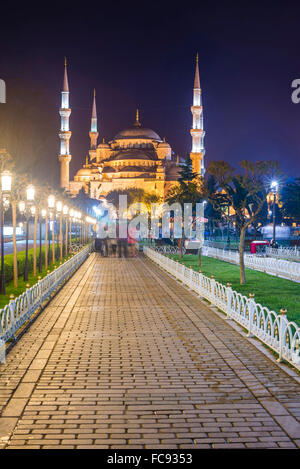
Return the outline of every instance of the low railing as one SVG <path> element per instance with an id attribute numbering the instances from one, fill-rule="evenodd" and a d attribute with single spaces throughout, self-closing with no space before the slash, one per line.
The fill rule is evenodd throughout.
<path id="1" fill-rule="evenodd" d="M 165 245 L 161 246 L 155 246 L 154 250 L 162 254 L 178 254 L 179 252 L 179 248 L 176 246 Z M 184 253 L 185 252 L 185 248 L 183 248 Z"/>
<path id="2" fill-rule="evenodd" d="M 263 257 L 252 254 L 244 253 L 244 262 L 246 267 L 273 275 L 279 276 L 296 282 L 300 282 L 300 263 L 288 261 L 283 259 L 276 259 L 269 257 Z M 236 264 L 239 264 L 239 252 L 231 251 L 203 246 L 203 255 Z"/>
<path id="3" fill-rule="evenodd" d="M 225 249 L 238 250 L 239 246 L 239 245 L 238 241 L 231 239 L 229 244 L 227 241 L 220 241 L 206 240 L 205 238 L 204 242 L 204 246 L 212 247 L 221 249 Z M 245 250 L 248 251 L 250 250 L 250 246 L 245 244 Z"/>
<path id="4" fill-rule="evenodd" d="M 6 342 L 11 338 L 15 338 L 15 334 L 20 327 L 33 315 L 61 284 L 63 284 L 86 259 L 89 255 L 90 247 L 85 247 L 81 251 L 38 282 L 15 299 L 10 301 L 4 308 L 0 310 L 0 344 Z"/>
<path id="5" fill-rule="evenodd" d="M 286 314 L 286 310 L 281 310 L 281 314 L 271 311 L 267 307 L 255 302 L 253 294 L 249 298 L 233 290 L 230 284 L 224 285 L 212 278 L 207 277 L 202 274 L 147 247 L 144 247 L 144 254 L 165 270 L 225 313 L 228 320 L 233 320 L 242 325 L 248 332 L 248 337 L 255 336 L 279 355 L 278 361 L 286 360 L 295 367 L 300 370 L 300 329 L 297 324 L 288 320 Z"/>
<path id="6" fill-rule="evenodd" d="M 266 253 L 268 256 L 277 258 L 282 259 L 290 259 L 296 261 L 300 261 L 300 248 L 299 250 L 296 246 L 294 247 L 280 247 L 276 248 L 266 247 Z"/>

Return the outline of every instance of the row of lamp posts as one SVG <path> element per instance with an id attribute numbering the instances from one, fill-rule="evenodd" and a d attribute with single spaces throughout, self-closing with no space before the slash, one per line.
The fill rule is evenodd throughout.
<path id="1" fill-rule="evenodd" d="M 19 212 L 26 218 L 25 229 L 26 233 L 25 242 L 25 254 L 24 281 L 28 281 L 28 273 L 29 269 L 28 256 L 29 232 L 29 222 L 31 217 L 35 217 L 38 210 L 39 234 L 39 272 L 42 272 L 42 219 L 45 219 L 45 268 L 48 268 L 48 254 L 50 246 L 50 236 L 48 236 L 48 224 L 52 233 L 52 263 L 55 264 L 55 215 L 59 222 L 58 244 L 60 248 L 59 255 L 60 260 L 62 261 L 63 255 L 67 256 L 69 252 L 72 241 L 72 225 L 75 224 L 75 240 L 82 244 L 88 242 L 90 235 L 91 226 L 97 223 L 95 219 L 88 216 L 83 221 L 81 212 L 65 205 L 60 201 L 55 201 L 54 195 L 50 195 L 47 200 L 48 208 L 39 208 L 34 204 L 35 196 L 35 189 L 33 185 L 29 185 L 26 189 L 26 201 L 19 201 Z M 9 206 L 9 194 L 11 190 L 12 180 L 12 174 L 8 171 L 2 171 L 1 176 L 0 198 L 1 246 L 1 276 L 0 293 L 5 295 L 4 247 L 4 212 Z M 63 235 L 63 224 L 65 224 L 65 232 Z"/>

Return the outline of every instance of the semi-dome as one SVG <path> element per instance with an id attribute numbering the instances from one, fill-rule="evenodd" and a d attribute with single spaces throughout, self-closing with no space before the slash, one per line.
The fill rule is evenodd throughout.
<path id="1" fill-rule="evenodd" d="M 155 152 L 150 150 L 147 151 L 143 149 L 137 148 L 138 149 L 132 148 L 134 149 L 125 149 L 120 151 L 114 155 L 113 160 L 156 160 L 157 158 Z"/>

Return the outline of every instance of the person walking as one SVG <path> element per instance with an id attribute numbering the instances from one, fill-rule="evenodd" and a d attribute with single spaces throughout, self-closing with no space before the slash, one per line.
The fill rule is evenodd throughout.
<path id="1" fill-rule="evenodd" d="M 118 256 L 120 259 L 122 256 L 122 252 L 123 250 L 124 257 L 127 258 L 128 256 L 128 229 L 126 225 L 126 237 L 121 236 L 119 227 L 119 223 L 118 221 L 116 229 L 117 235 Z"/>

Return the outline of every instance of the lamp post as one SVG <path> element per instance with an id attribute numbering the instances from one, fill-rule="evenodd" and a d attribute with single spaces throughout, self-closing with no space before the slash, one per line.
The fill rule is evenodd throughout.
<path id="1" fill-rule="evenodd" d="M 38 213 L 39 231 L 39 273 L 43 272 L 42 271 L 42 214 L 40 209 L 38 208 L 37 207 Z"/>
<path id="2" fill-rule="evenodd" d="M 60 256 L 60 261 L 62 261 L 63 254 L 62 237 L 62 211 L 63 205 L 62 207 L 62 202 L 58 201 L 56 205 L 57 212 L 59 217 L 59 238 Z"/>
<path id="3" fill-rule="evenodd" d="M 65 257 L 67 257 L 68 253 L 68 215 L 69 209 L 67 205 L 64 205 L 63 208 L 63 213 L 65 220 L 65 240 L 64 245 Z"/>
<path id="4" fill-rule="evenodd" d="M 227 247 L 229 251 L 230 249 L 230 236 L 229 232 L 230 216 L 230 206 L 228 203 L 227 222 Z"/>
<path id="5" fill-rule="evenodd" d="M 28 281 L 28 247 L 29 225 L 29 221 L 31 213 L 30 207 L 34 200 L 35 193 L 35 189 L 33 185 L 29 185 L 26 189 L 26 203 L 22 201 L 19 204 L 19 209 L 20 213 L 25 214 L 26 218 L 26 235 L 25 256 L 24 277 L 24 281 Z"/>
<path id="6" fill-rule="evenodd" d="M 72 244 L 72 226 L 74 219 L 73 220 L 74 215 L 74 211 L 75 210 L 71 209 L 69 211 L 69 251 L 70 251 Z"/>
<path id="7" fill-rule="evenodd" d="M 83 244 L 82 235 L 82 229 L 81 212 L 78 212 L 77 215 L 78 215 L 79 229 L 79 243 L 82 244 Z"/>
<path id="8" fill-rule="evenodd" d="M 51 219 L 52 217 L 52 264 L 55 264 L 55 219 L 54 215 L 55 203 L 55 198 L 53 195 L 49 195 L 48 200 L 48 206 L 50 217 Z"/>
<path id="9" fill-rule="evenodd" d="M 45 219 L 45 245 L 44 243 L 45 249 L 45 269 L 47 272 L 48 264 L 48 213 L 46 209 L 42 209 L 41 214 L 42 214 L 42 218 Z"/>
<path id="10" fill-rule="evenodd" d="M 5 286 L 5 282 L 4 259 L 4 211 L 3 196 L 8 195 L 11 190 L 12 177 L 10 171 L 4 171 L 1 175 L 1 191 L 0 198 L 1 196 L 0 207 L 1 229 L 1 294 L 6 294 Z"/>
<path id="11" fill-rule="evenodd" d="M 273 195 L 273 243 L 275 246 L 276 238 L 276 216 L 275 212 L 276 206 L 276 198 L 278 187 L 278 183 L 277 181 L 273 181 L 271 184 L 271 188 Z"/>

